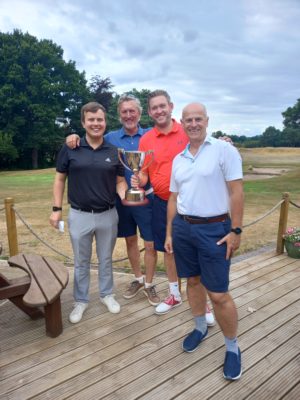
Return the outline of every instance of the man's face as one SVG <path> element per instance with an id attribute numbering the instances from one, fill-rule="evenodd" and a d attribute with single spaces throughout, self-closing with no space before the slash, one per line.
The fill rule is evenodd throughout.
<path id="1" fill-rule="evenodd" d="M 208 124 L 208 118 L 204 109 L 199 104 L 195 104 L 189 106 L 185 108 L 182 118 L 181 122 L 184 129 L 191 141 L 201 142 L 205 139 L 206 135 L 206 131 Z"/>
<path id="2" fill-rule="evenodd" d="M 86 112 L 84 122 L 82 122 L 82 125 L 85 130 L 88 137 L 94 140 L 102 138 L 104 134 L 106 127 L 105 115 L 103 111 L 100 109 L 96 111 L 98 112 Z"/>
<path id="3" fill-rule="evenodd" d="M 127 133 L 132 134 L 136 132 L 137 131 L 137 127 L 140 119 L 140 112 L 135 101 L 133 100 L 129 100 L 131 101 L 126 101 L 120 104 L 119 109 L 119 113 L 120 121 L 122 124 L 124 128 Z"/>
<path id="4" fill-rule="evenodd" d="M 165 127 L 171 122 L 171 118 L 173 107 L 173 103 L 169 103 L 165 96 L 161 95 L 150 99 L 149 107 L 148 110 L 149 116 L 153 119 L 156 126 L 164 128 Z"/>

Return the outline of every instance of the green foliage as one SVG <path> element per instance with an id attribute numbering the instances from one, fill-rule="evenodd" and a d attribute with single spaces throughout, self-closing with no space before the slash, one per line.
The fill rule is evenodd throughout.
<path id="1" fill-rule="evenodd" d="M 84 73 L 80 73 L 76 70 L 74 61 L 67 62 L 63 60 L 63 49 L 49 40 L 43 40 L 39 41 L 31 35 L 16 30 L 11 34 L 0 33 L 0 130 L 11 136 L 15 152 L 10 153 L 9 161 L 13 161 L 16 154 L 18 155 L 17 162 L 18 167 L 29 167 L 27 158 L 32 158 L 33 167 L 38 168 L 38 157 L 46 163 L 53 161 L 53 156 L 64 140 L 65 132 L 56 122 L 58 117 L 73 119 L 74 114 L 78 114 L 81 106 L 88 97 Z"/>
<path id="2" fill-rule="evenodd" d="M 284 112 L 282 114 L 284 118 L 283 125 L 287 128 L 291 128 L 300 129 L 300 99 L 298 99 L 296 104 L 292 107 L 290 107 Z"/>

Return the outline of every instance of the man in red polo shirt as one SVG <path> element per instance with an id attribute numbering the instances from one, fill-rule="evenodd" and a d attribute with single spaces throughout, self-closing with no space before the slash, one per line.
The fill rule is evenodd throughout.
<path id="1" fill-rule="evenodd" d="M 182 303 L 178 285 L 178 280 L 175 262 L 173 254 L 165 252 L 164 246 L 166 234 L 167 212 L 167 204 L 170 194 L 169 188 L 172 165 L 173 160 L 177 154 L 184 150 L 189 140 L 181 125 L 172 118 L 173 104 L 168 93 L 163 90 L 155 90 L 148 96 L 148 112 L 155 124 L 154 128 L 149 131 L 140 139 L 139 150 L 143 151 L 154 150 L 154 159 L 147 169 L 142 170 L 139 175 L 139 179 L 133 176 L 131 180 L 132 186 L 143 186 L 147 183 L 148 177 L 154 190 L 153 213 L 152 225 L 154 240 L 154 246 L 156 250 L 164 252 L 164 262 L 169 282 L 169 296 L 155 308 L 156 314 L 164 314 Z M 213 315 L 208 307 L 206 315 L 208 325 L 214 325 L 215 323 Z M 146 156 L 145 165 L 148 163 Z"/>

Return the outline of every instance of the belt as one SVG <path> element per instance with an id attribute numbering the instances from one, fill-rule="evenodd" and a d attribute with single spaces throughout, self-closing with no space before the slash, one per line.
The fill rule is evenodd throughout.
<path id="1" fill-rule="evenodd" d="M 228 213 L 220 215 L 211 217 L 201 217 L 185 215 L 178 214 L 180 218 L 187 222 L 191 224 L 205 224 L 217 222 L 223 222 L 230 217 Z"/>
<path id="2" fill-rule="evenodd" d="M 145 195 L 147 195 L 151 193 L 153 193 L 153 188 L 152 187 L 150 188 L 149 189 L 145 191 Z"/>
<path id="3" fill-rule="evenodd" d="M 102 213 L 110 209 L 114 208 L 114 205 L 105 206 L 101 208 L 96 209 L 88 208 L 82 208 L 76 207 L 71 205 L 71 208 L 82 212 L 93 213 L 97 214 Z"/>

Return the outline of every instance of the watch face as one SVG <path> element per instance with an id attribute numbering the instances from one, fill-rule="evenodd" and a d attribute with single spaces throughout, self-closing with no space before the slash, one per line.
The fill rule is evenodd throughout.
<path id="1" fill-rule="evenodd" d="M 237 234 L 241 234 L 242 233 L 242 229 L 237 227 L 238 228 L 235 228 L 231 229 L 231 231 Z"/>

